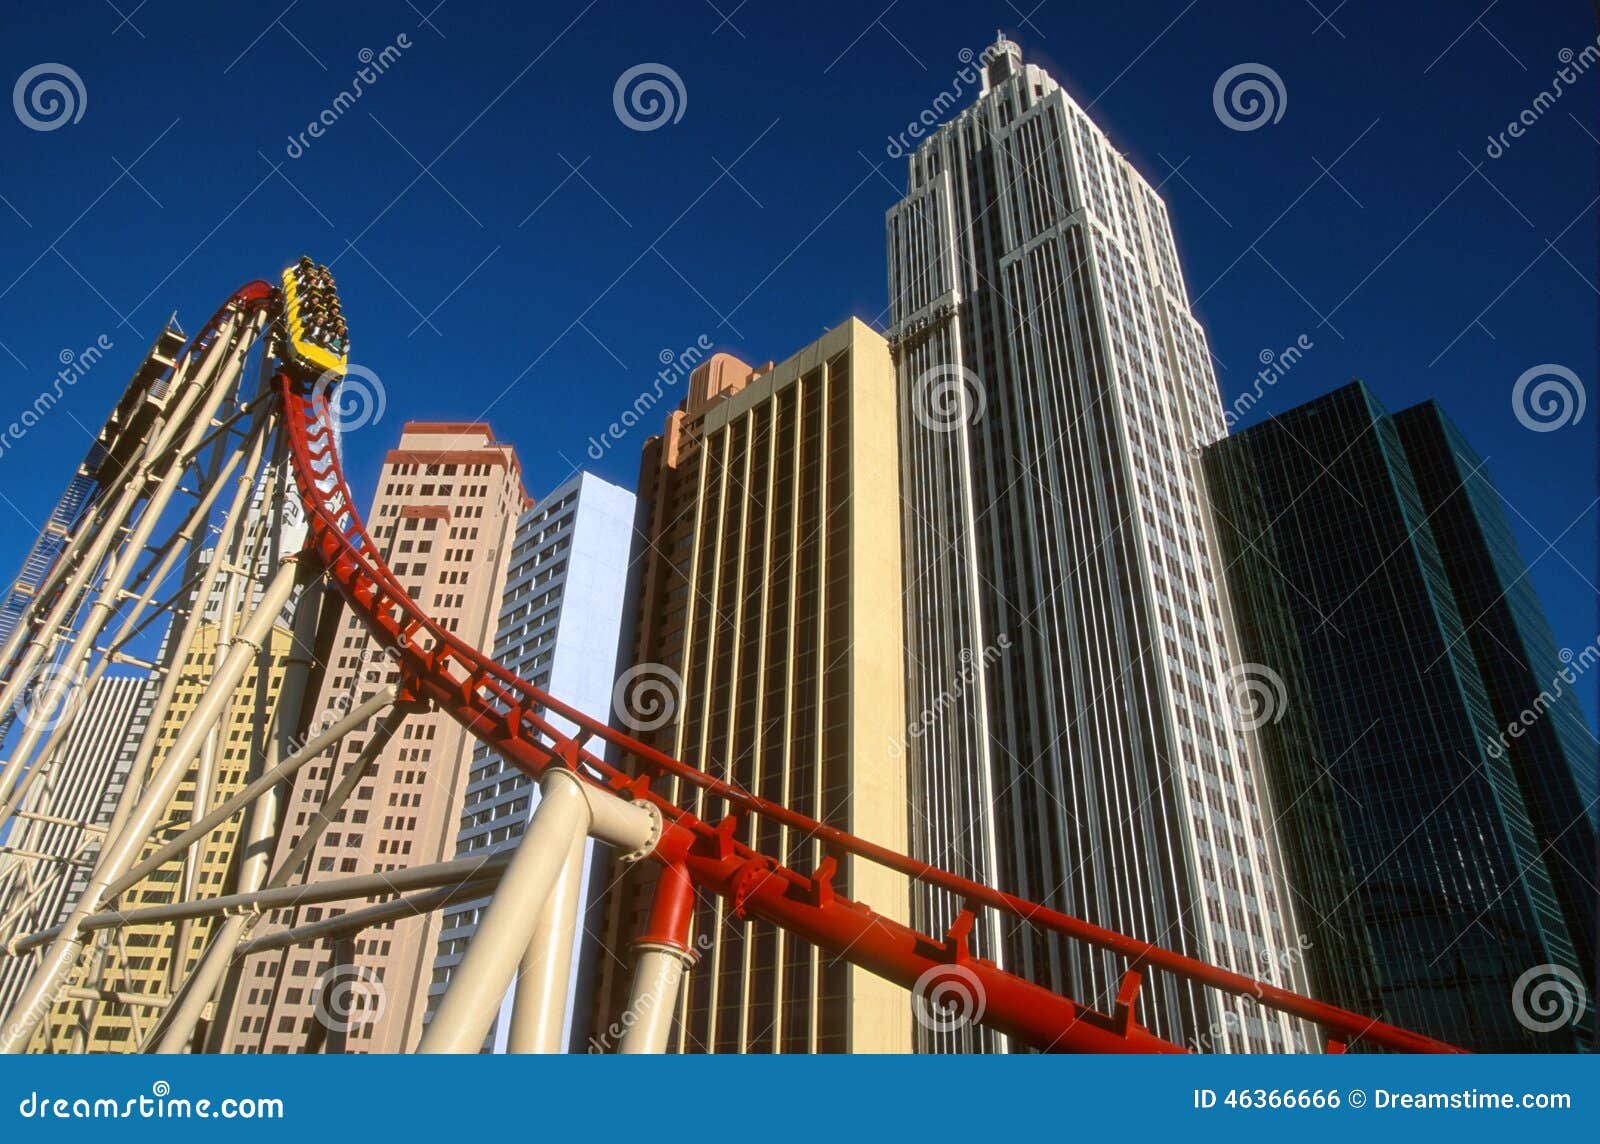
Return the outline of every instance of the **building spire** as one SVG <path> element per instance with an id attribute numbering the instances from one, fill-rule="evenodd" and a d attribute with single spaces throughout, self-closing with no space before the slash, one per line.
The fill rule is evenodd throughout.
<path id="1" fill-rule="evenodd" d="M 996 42 L 985 52 L 983 92 L 988 91 L 1021 71 L 1022 65 L 1022 55 L 1020 47 L 1006 37 L 1002 29 L 996 29 Z"/>

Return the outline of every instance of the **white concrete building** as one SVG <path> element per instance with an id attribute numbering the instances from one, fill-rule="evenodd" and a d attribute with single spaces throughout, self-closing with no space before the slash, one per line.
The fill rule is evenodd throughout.
<path id="1" fill-rule="evenodd" d="M 494 658 L 511 671 L 580 711 L 610 712 L 621 650 L 629 643 L 629 568 L 636 500 L 633 493 L 586 473 L 577 473 L 520 516 L 517 525 L 494 647 Z M 537 782 L 480 743 L 472 759 L 457 841 L 458 856 L 502 851 L 516 847 L 541 796 Z M 598 946 L 608 862 L 604 847 L 589 839 L 583 869 L 580 924 L 575 931 L 564 1038 L 568 1051 L 585 1051 L 596 956 L 605 956 Z M 450 908 L 445 912 L 429 995 L 430 1018 L 466 950 L 488 898 Z M 484 1044 L 485 1052 L 505 1052 L 515 986 L 513 982 Z M 551 721 L 566 730 L 570 725 L 554 715 Z"/>
<path id="2" fill-rule="evenodd" d="M 149 715 L 154 692 L 147 674 L 102 677 L 86 693 L 68 701 L 74 722 L 53 765 L 44 770 L 22 803 L 22 813 L 0 847 L 0 900 L 20 912 L 0 935 L 37 932 L 63 923 L 84 889 Z M 7 1013 L 23 991 L 37 958 L 0 956 L 0 1013 Z"/>
<path id="3" fill-rule="evenodd" d="M 1226 432 L 1204 334 L 1191 312 L 1164 201 L 1074 100 L 1004 39 L 986 54 L 983 94 L 910 155 L 908 194 L 887 214 L 893 346 L 900 390 L 905 543 L 913 854 L 1085 919 L 1287 987 L 1301 986 L 1295 926 L 1258 749 L 1237 708 L 1233 626 L 1204 504 L 1197 450 Z M 1159 1035 L 1206 1050 L 1305 1049 L 1307 1030 L 1281 1015 L 1155 974 L 1144 983 L 1138 1013 Z M 1123 962 L 988 913 L 975 936 L 976 953 L 1101 1009 L 1112 1003 Z M 980 1029 L 918 1030 L 923 1049 L 999 1049 L 1005 1041 Z M 925 891 L 916 903 L 918 928 L 941 934 L 960 905 Z"/>

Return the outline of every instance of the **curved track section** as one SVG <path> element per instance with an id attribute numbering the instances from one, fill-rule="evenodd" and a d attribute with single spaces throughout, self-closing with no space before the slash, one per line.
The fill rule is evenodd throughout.
<path id="1" fill-rule="evenodd" d="M 1400 1051 L 1455 1052 L 1452 1046 L 1270 985 L 1094 925 L 909 858 L 768 801 L 642 744 L 528 684 L 433 621 L 394 578 L 359 517 L 338 460 L 328 406 L 330 378 L 309 379 L 281 371 L 276 379 L 284 410 L 291 463 L 308 526 L 307 550 L 316 557 L 378 642 L 398 659 L 404 686 L 417 698 L 435 702 L 472 734 L 533 777 L 560 766 L 619 798 L 647 801 L 661 813 L 665 827 L 649 858 L 681 867 L 697 887 L 724 897 L 738 916 L 762 919 L 910 990 L 940 974 L 962 975 L 984 1001 L 981 1022 L 1043 1051 L 1183 1052 L 1185 1048 L 1156 1036 L 1136 1020 L 1138 993 L 1145 972 L 1163 971 L 1317 1024 L 1336 1047 L 1353 1041 Z M 967 950 L 973 910 L 986 907 L 1125 957 L 1129 966 L 1112 1013 L 1099 1012 L 1003 970 Z M 831 880 L 841 855 L 853 855 L 960 896 L 968 905 L 945 937 L 927 936 L 834 893 Z M 809 874 L 790 868 L 736 840 L 735 828 L 751 814 L 820 838 L 830 856 Z M 681 808 L 663 792 L 687 784 L 726 806 L 726 817 L 714 825 Z M 625 774 L 588 747 L 590 743 L 607 744 L 634 761 L 636 774 Z M 579 728 L 574 736 L 561 732 L 549 721 L 552 714 Z"/>

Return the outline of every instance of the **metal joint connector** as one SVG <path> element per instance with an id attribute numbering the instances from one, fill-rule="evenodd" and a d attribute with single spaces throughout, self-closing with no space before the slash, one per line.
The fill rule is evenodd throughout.
<path id="1" fill-rule="evenodd" d="M 642 799 L 636 799 L 626 804 L 643 810 L 649 817 L 649 836 L 641 845 L 616 857 L 618 862 L 626 865 L 636 863 L 649 857 L 653 854 L 660 842 L 664 832 L 664 819 L 660 811 L 654 804 Z"/>

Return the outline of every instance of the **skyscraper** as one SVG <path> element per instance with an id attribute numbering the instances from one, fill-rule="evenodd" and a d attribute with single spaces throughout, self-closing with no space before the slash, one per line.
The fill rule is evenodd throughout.
<path id="1" fill-rule="evenodd" d="M 1355 382 L 1218 443 L 1207 452 L 1219 527 L 1236 558 L 1229 569 L 1240 599 L 1263 600 L 1251 583 L 1281 581 L 1280 607 L 1254 616 L 1248 630 L 1287 632 L 1302 666 L 1280 689 L 1279 701 L 1313 721 L 1319 760 L 1305 794 L 1330 796 L 1337 805 L 1345 873 L 1366 928 L 1364 943 L 1312 953 L 1315 958 L 1370 957 L 1383 1019 L 1475 1051 L 1571 1050 L 1582 1033 L 1575 1025 L 1540 1028 L 1528 1015 L 1546 1016 L 1528 993 L 1530 971 L 1588 972 L 1576 955 L 1567 919 L 1593 910 L 1593 888 L 1564 873 L 1567 847 L 1593 844 L 1593 792 L 1575 772 L 1594 752 L 1576 753 L 1584 726 L 1570 692 L 1549 701 L 1561 663 L 1531 588 L 1483 466 L 1431 402 L 1390 418 L 1365 386 Z M 1524 709 L 1543 713 L 1523 739 L 1502 734 Z M 1250 646 L 1262 676 L 1278 674 L 1273 651 Z M 1593 873 L 1592 850 L 1577 871 Z"/>
<path id="2" fill-rule="evenodd" d="M 1394 419 L 1486 689 L 1496 724 L 1505 732 L 1491 749 L 1509 755 L 1569 930 L 1580 971 L 1587 972 L 1590 996 L 1595 996 L 1597 902 L 1596 835 L 1600 812 L 1596 743 L 1576 700 L 1576 675 L 1587 667 L 1576 648 L 1559 651 L 1487 468 L 1436 402 L 1430 401 L 1396 413 Z"/>
<path id="3" fill-rule="evenodd" d="M 494 659 L 512 672 L 581 711 L 607 712 L 632 618 L 628 589 L 636 501 L 633 493 L 580 471 L 522 514 L 516 528 L 494 646 Z M 516 848 L 541 797 L 538 783 L 478 742 L 474 749 L 456 841 L 456 855 L 490 854 Z M 592 1012 L 592 984 L 599 956 L 598 935 L 603 928 L 601 896 L 607 884 L 608 861 L 603 847 L 590 838 L 587 843 L 580 894 L 581 913 L 573 941 L 564 1042 L 569 1051 L 584 1051 Z M 488 898 L 451 906 L 444 916 L 429 994 L 430 1014 L 469 945 Z M 487 1051 L 505 1052 L 515 989 L 509 990 L 486 1039 Z M 559 716 L 550 716 L 556 726 L 571 730 Z"/>
<path id="4" fill-rule="evenodd" d="M 168 803 L 168 821 L 184 824 L 242 790 L 259 758 L 257 745 L 263 741 L 292 641 L 290 626 L 276 623 L 264 649 L 271 661 L 264 674 L 254 664 L 236 686 L 212 748 L 214 756 L 197 756 Z M 156 923 L 128 925 L 107 936 L 101 980 L 106 988 L 158 998 L 167 996 L 196 967 L 216 920 L 203 917 L 188 924 Z M 242 827 L 236 818 L 216 828 L 188 857 L 173 858 L 129 888 L 118 900 L 119 907 L 129 909 L 171 904 L 187 897 L 215 897 L 229 892 Z M 70 1052 L 76 1032 L 86 1052 L 137 1052 L 161 1009 L 115 1003 L 98 1005 L 87 1028 L 81 1028 L 78 1000 L 59 1000 L 33 1039 L 34 1051 Z M 219 651 L 220 624 L 209 618 L 201 623 L 192 642 L 166 669 L 180 672 L 180 681 L 160 728 L 152 767 L 160 766 L 206 691 Z M 158 838 L 144 845 L 141 860 L 158 849 Z"/>
<path id="5" fill-rule="evenodd" d="M 243 615 L 253 609 L 277 553 L 296 549 L 305 535 L 297 521 L 272 526 L 267 495 L 275 483 L 264 476 L 255 482 L 242 526 L 203 599 L 198 585 L 190 589 L 183 603 L 199 615 L 187 644 L 178 643 L 183 624 L 167 628 L 155 658 L 156 669 L 137 694 L 130 730 L 118 750 L 96 817 L 111 823 L 131 779 L 139 785 L 163 763 L 209 687 L 216 666 L 226 654 Z M 53 1051 L 129 1052 L 138 1050 L 160 1015 L 165 1001 L 198 963 L 216 923 L 203 917 L 182 922 L 144 924 L 95 935 L 88 961 L 105 987 L 153 998 L 149 1005 L 120 1002 L 87 1007 L 78 999 L 60 999 L 33 1038 L 32 1048 Z M 186 825 L 243 788 L 263 758 L 259 747 L 271 722 L 291 644 L 292 602 L 277 618 L 257 660 L 236 685 L 223 718 L 192 759 L 165 809 L 169 822 Z M 186 898 L 221 895 L 233 889 L 241 835 L 238 819 L 218 826 L 208 836 L 129 887 L 117 900 L 122 908 L 168 905 Z M 171 699 L 157 727 L 146 773 L 136 774 L 153 714 L 168 686 Z M 192 551 L 190 575 L 220 559 L 215 547 Z M 89 869 L 77 870 L 67 900 L 70 909 L 86 886 Z M 153 839 L 142 848 L 146 858 L 159 846 Z M 86 763 L 91 774 L 101 763 Z"/>
<path id="6" fill-rule="evenodd" d="M 64 923 L 98 854 L 103 835 L 115 805 L 107 800 L 108 789 L 124 774 L 148 713 L 144 703 L 149 680 L 144 674 L 101 678 L 82 699 L 63 747 L 24 801 L 19 821 L 0 848 L 0 897 L 22 911 L 9 924 L 11 933 L 28 934 Z M 9 1012 L 25 986 L 36 961 L 35 957 L 0 957 L 0 1012 Z M 47 817 L 32 817 L 43 805 L 50 807 Z"/>
<path id="7" fill-rule="evenodd" d="M 1225 432 L 1204 335 L 1190 308 L 1164 201 L 1054 79 L 1003 39 L 987 53 L 982 95 L 910 155 L 908 193 L 887 215 L 891 330 L 899 391 L 909 685 L 912 854 L 1082 918 L 1287 987 L 1302 985 L 1297 929 L 1258 748 L 1233 699 L 1235 652 L 1230 610 L 1208 525 L 1194 450 Z M 1159 1035 L 1206 1049 L 1267 1051 L 1316 1046 L 1308 1030 L 1286 1017 L 1157 975 L 1142 992 L 1139 1013 Z M 975 949 L 1008 969 L 1100 1007 L 1110 1006 L 1125 967 L 1118 959 L 990 914 L 974 930 Z M 924 1049 L 1002 1048 L 999 1037 L 968 1027 L 917 1031 Z M 914 925 L 943 933 L 961 904 L 926 890 L 915 897 Z"/>
<path id="8" fill-rule="evenodd" d="M 478 648 L 491 647 L 516 520 L 527 505 L 515 451 L 495 441 L 488 424 L 409 422 L 385 459 L 367 525 L 395 576 L 433 617 L 459 638 Z M 414 1049 L 420 1036 L 441 919 L 436 912 L 371 928 L 354 937 L 346 960 L 338 960 L 328 942 L 253 955 L 246 960 L 225 1019 L 225 1052 L 298 1052 L 323 1046 L 332 1028 L 318 1004 L 335 990 L 371 1001 L 363 1011 L 336 1014 L 342 1041 L 351 1052 L 399 1052 Z M 410 714 L 305 859 L 304 878 L 308 882 L 442 861 L 452 855 L 474 741 L 447 716 L 435 710 Z M 385 682 L 398 682 L 398 670 L 369 637 L 359 617 L 347 608 L 341 618 L 315 713 L 336 713 L 371 698 Z M 368 735 L 356 732 L 297 773 L 272 864 L 278 870 L 315 822 L 317 808 L 357 759 Z M 344 906 L 312 906 L 275 913 L 259 933 L 339 916 Z"/>
<path id="9" fill-rule="evenodd" d="M 640 616 L 633 665 L 619 682 L 614 706 L 619 723 L 657 748 L 768 798 L 897 850 L 905 845 L 903 666 L 893 372 L 885 342 L 865 325 L 852 319 L 780 364 L 756 368 L 719 353 L 693 371 L 686 403 L 645 448 L 640 481 L 646 523 L 640 555 Z M 673 1043 L 678 1052 L 904 1051 L 910 1047 L 911 1007 L 907 992 L 770 926 L 739 917 L 721 900 L 702 899 L 695 918 L 696 963 L 686 976 Z M 654 870 L 636 867 L 613 895 L 597 1002 L 597 1035 L 604 1041 L 626 1004 L 632 961 L 626 942 L 641 931 Z M 866 863 L 841 857 L 834 887 L 891 918 L 905 920 L 907 891 L 904 878 Z M 805 871 L 825 858 L 817 841 L 763 820 L 738 825 L 738 838 Z M 684 788 L 674 793 L 699 814 L 719 817 L 721 808 Z"/>

